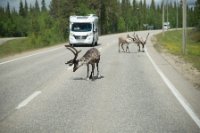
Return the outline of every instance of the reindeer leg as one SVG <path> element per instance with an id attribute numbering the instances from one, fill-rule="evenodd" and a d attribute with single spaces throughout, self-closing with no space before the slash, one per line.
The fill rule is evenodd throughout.
<path id="1" fill-rule="evenodd" d="M 94 79 L 94 74 L 95 64 L 91 65 L 93 66 L 92 75 L 92 79 Z"/>
<path id="2" fill-rule="evenodd" d="M 92 70 L 89 78 L 92 79 L 94 78 L 94 71 L 95 65 L 94 64 L 90 64 L 92 65 Z"/>
<path id="3" fill-rule="evenodd" d="M 144 52 L 145 52 L 144 48 L 144 44 L 142 44 L 143 53 Z"/>
<path id="4" fill-rule="evenodd" d="M 118 47 L 119 48 L 118 51 L 120 54 L 120 46 L 121 44 L 119 42 Z"/>
<path id="5" fill-rule="evenodd" d="M 89 79 L 93 78 L 92 77 L 93 65 L 91 63 L 92 68 L 91 75 L 90 73 Z"/>
<path id="6" fill-rule="evenodd" d="M 138 49 L 139 47 L 138 51 L 140 52 L 140 44 L 138 44 Z"/>
<path id="7" fill-rule="evenodd" d="M 126 47 L 126 52 L 129 52 L 130 54 L 129 45 L 128 43 Z"/>
<path id="8" fill-rule="evenodd" d="M 125 52 L 124 49 L 123 45 L 125 44 L 123 42 L 121 46 L 121 47 L 123 51 L 124 52 Z"/>
<path id="9" fill-rule="evenodd" d="M 97 71 L 97 77 L 100 78 L 99 69 L 99 65 L 100 64 L 96 63 Z"/>
<path id="10" fill-rule="evenodd" d="M 89 80 L 89 64 L 87 64 L 87 75 L 86 80 Z"/>

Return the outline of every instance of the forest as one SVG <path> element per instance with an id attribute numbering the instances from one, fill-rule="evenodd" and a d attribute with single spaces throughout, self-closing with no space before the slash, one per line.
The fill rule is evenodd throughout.
<path id="1" fill-rule="evenodd" d="M 156 4 L 154 0 L 151 0 L 151 4 L 147 6 L 146 0 L 142 0 L 138 2 L 134 0 L 131 3 L 130 0 L 72 0 L 52 0 L 49 7 L 46 6 L 45 0 L 40 3 L 36 0 L 34 5 L 28 5 L 26 0 L 21 0 L 19 4 L 19 10 L 14 9 L 10 9 L 9 2 L 6 7 L 0 7 L 0 37 L 29 37 L 32 44 L 42 43 L 46 45 L 59 42 L 66 41 L 68 38 L 68 31 L 69 15 L 80 15 L 95 14 L 99 16 L 99 20 L 100 34 L 102 35 L 107 34 L 124 32 L 128 31 L 132 31 L 154 29 L 162 29 L 162 11 L 163 3 L 160 5 Z M 165 3 L 165 21 L 169 20 L 171 28 L 175 28 L 182 27 L 182 7 L 181 3 L 171 2 L 173 3 Z M 200 29 L 200 0 L 197 0 L 193 9 L 188 6 L 187 11 L 187 27 L 197 27 L 197 29 Z"/>

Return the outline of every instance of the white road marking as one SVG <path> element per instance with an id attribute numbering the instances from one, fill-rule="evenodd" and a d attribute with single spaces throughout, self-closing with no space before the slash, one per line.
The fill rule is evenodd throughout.
<path id="1" fill-rule="evenodd" d="M 200 128 L 200 120 L 199 118 L 192 109 L 190 105 L 187 101 L 180 93 L 176 88 L 170 81 L 163 73 L 155 63 L 149 54 L 146 48 L 145 52 L 148 57 L 156 70 L 163 80 L 168 87 L 176 98 L 180 103 L 189 115 L 192 118 L 199 128 Z"/>
<path id="2" fill-rule="evenodd" d="M 15 61 L 27 58 L 37 55 L 46 53 L 54 51 L 62 48 L 63 47 L 60 47 L 52 49 L 46 51 L 40 52 L 26 56 L 25 56 L 11 60 L 3 62 L 0 63 L 0 65 L 1 65 Z"/>
<path id="3" fill-rule="evenodd" d="M 41 94 L 41 91 L 37 91 L 35 92 L 23 101 L 15 108 L 18 109 L 19 109 L 25 106 L 36 97 L 40 94 Z"/>

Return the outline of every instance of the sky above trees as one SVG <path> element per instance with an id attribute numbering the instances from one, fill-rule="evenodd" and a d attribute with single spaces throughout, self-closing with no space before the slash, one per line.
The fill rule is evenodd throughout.
<path id="1" fill-rule="evenodd" d="M 14 7 L 17 11 L 19 8 L 19 6 L 20 0 L 0 0 L 0 4 L 2 7 L 6 7 L 7 3 L 9 2 L 11 9 L 11 11 Z M 34 5 L 35 4 L 35 0 L 26 0 L 29 7 L 29 5 Z M 52 0 L 45 0 L 47 8 L 48 6 L 49 8 L 50 2 Z M 43 0 L 38 0 L 38 2 L 41 6 L 41 1 Z M 23 3 L 25 0 L 22 0 Z"/>
<path id="2" fill-rule="evenodd" d="M 14 7 L 17 11 L 19 8 L 19 4 L 20 0 L 0 0 L 0 4 L 2 7 L 6 7 L 7 3 L 8 1 L 12 10 Z M 28 5 L 32 4 L 30 5 L 34 5 L 35 1 L 36 0 L 26 0 L 28 4 Z M 194 5 L 194 4 L 196 0 L 187 0 L 188 4 L 190 5 Z M 45 0 L 47 8 L 49 7 L 51 0 Z M 153 0 L 156 2 L 154 3 L 160 4 L 162 0 Z M 147 4 L 149 5 L 150 4 L 152 0 L 146 0 Z M 179 1 L 181 0 L 167 0 L 169 1 Z M 42 0 L 38 0 L 39 5 L 40 4 Z M 21 0 L 24 1 L 25 1 L 25 0 Z M 139 1 L 141 0 L 137 0 Z M 164 0 L 166 1 L 168 1 L 166 0 Z"/>

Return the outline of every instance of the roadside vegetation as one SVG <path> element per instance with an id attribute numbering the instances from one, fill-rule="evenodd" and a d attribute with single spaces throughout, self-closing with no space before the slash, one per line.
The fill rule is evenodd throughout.
<path id="1" fill-rule="evenodd" d="M 69 26 L 69 16 L 74 15 L 81 15 L 96 14 L 99 18 L 99 35 L 107 34 L 123 32 L 132 31 L 151 29 L 162 29 L 162 5 L 156 4 L 155 0 L 151 0 L 150 6 L 147 4 L 146 0 L 102 0 L 86 0 L 82 1 L 78 0 L 52 0 L 48 8 L 46 5 L 45 0 L 42 0 L 40 4 L 37 0 L 35 0 L 35 4 L 31 5 L 27 5 L 27 0 L 20 0 L 19 5 L 19 9 L 15 9 L 11 8 L 8 2 L 6 7 L 0 7 L 0 37 L 26 37 L 26 39 L 18 40 L 14 40 L 9 42 L 5 45 L 0 46 L 0 58 L 9 55 L 9 53 L 13 54 L 28 50 L 49 46 L 62 42 L 66 41 L 68 36 Z M 200 1 L 197 0 L 194 8 L 188 8 L 187 13 L 188 20 L 187 24 L 191 27 L 198 27 L 200 30 Z M 178 14 L 182 14 L 182 8 L 180 3 L 172 2 L 168 2 L 168 9 L 169 13 L 168 18 L 170 21 L 170 25 L 172 28 L 177 26 L 176 21 L 177 19 L 174 14 L 178 13 Z M 178 27 L 182 27 L 182 16 L 180 15 L 178 17 Z"/>
<path id="2" fill-rule="evenodd" d="M 0 45 L 0 58 L 4 58 L 5 57 L 10 56 L 21 53 L 27 51 L 35 50 L 41 48 L 47 47 L 57 44 L 55 43 L 59 41 L 53 41 L 52 39 L 52 42 L 45 43 L 44 41 L 36 40 L 38 39 L 28 38 L 21 38 L 23 39 L 18 39 L 10 40 L 5 43 L 2 45 Z M 39 39 L 41 39 L 40 37 Z"/>
<path id="3" fill-rule="evenodd" d="M 187 38 L 186 55 L 182 54 L 182 30 L 178 30 L 170 31 L 165 32 L 164 37 L 161 33 L 156 36 L 156 40 L 157 40 L 155 45 L 154 46 L 159 50 L 163 50 L 163 49 L 170 53 L 178 56 L 182 58 L 186 61 L 192 63 L 194 67 L 196 67 L 200 72 L 200 31 L 199 31 L 195 29 L 191 29 L 187 31 Z"/>

